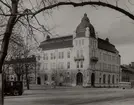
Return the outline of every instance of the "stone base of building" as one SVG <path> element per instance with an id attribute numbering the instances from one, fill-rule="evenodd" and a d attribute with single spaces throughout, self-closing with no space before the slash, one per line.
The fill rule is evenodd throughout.
<path id="1" fill-rule="evenodd" d="M 39 83 L 43 85 L 47 83 L 47 84 L 51 85 L 53 83 L 58 86 L 70 86 L 75 87 L 73 86 L 89 87 L 94 87 L 99 88 L 97 87 L 104 88 L 112 88 L 120 86 L 118 84 L 119 77 L 118 74 L 114 73 L 110 73 L 97 71 L 87 70 L 69 70 L 71 71 L 65 70 L 59 70 L 57 71 L 53 71 L 45 72 L 40 74 L 37 80 L 38 80 Z"/>

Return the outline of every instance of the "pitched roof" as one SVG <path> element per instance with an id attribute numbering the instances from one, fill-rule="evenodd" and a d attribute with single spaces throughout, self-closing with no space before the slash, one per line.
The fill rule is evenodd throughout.
<path id="1" fill-rule="evenodd" d="M 52 38 L 42 42 L 41 43 L 39 47 L 43 49 L 41 50 L 46 50 L 57 49 L 64 48 L 73 47 L 72 40 L 73 40 L 73 36 L 71 35 L 69 36 L 65 36 L 56 38 Z"/>
<path id="2" fill-rule="evenodd" d="M 73 47 L 73 42 L 72 44 L 73 38 L 73 37 L 71 34 L 70 36 L 66 36 L 54 38 L 51 38 L 45 41 L 41 42 L 40 46 L 39 47 L 43 49 L 41 50 L 46 50 L 57 49 L 64 48 Z M 98 48 L 104 50 L 114 53 L 118 52 L 117 51 L 114 45 L 113 45 L 109 42 L 100 38 L 98 38 Z"/>
<path id="3" fill-rule="evenodd" d="M 128 66 L 125 66 L 121 65 L 122 70 L 125 71 L 131 72 L 134 73 L 134 69 Z"/>
<path id="4" fill-rule="evenodd" d="M 114 45 L 109 42 L 109 41 L 101 39 L 102 38 L 98 38 L 98 48 L 104 50 L 114 53 L 118 52 L 117 51 L 117 50 Z"/>

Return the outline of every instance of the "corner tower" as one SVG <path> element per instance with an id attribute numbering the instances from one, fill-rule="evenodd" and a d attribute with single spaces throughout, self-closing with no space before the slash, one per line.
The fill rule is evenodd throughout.
<path id="1" fill-rule="evenodd" d="M 89 19 L 87 16 L 86 12 L 81 20 L 80 24 L 78 25 L 75 32 L 74 31 L 73 40 L 73 50 L 74 62 L 73 66 L 74 64 L 74 68 L 72 68 L 76 70 L 76 76 L 77 78 L 77 74 L 80 73 L 83 75 L 83 87 L 85 84 L 86 86 L 88 82 L 87 78 L 90 78 L 87 76 L 89 76 L 90 60 L 90 41 L 91 39 L 95 39 L 96 40 L 95 32 L 94 28 Z M 76 82 L 76 85 L 79 84 L 77 80 Z"/>

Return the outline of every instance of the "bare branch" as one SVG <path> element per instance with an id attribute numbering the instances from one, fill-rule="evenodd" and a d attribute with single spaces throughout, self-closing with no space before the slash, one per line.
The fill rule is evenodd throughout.
<path id="1" fill-rule="evenodd" d="M 108 7 L 112 9 L 116 10 L 124 14 L 133 20 L 134 20 L 134 15 L 125 10 L 121 8 L 108 3 L 103 2 L 99 1 L 88 1 L 86 2 L 82 2 L 78 3 L 72 2 L 61 2 L 51 5 L 45 7 L 40 9 L 40 10 L 37 11 L 33 13 L 33 17 L 39 13 L 46 10 L 54 8 L 60 6 L 67 5 L 71 5 L 75 7 L 83 6 L 88 5 L 95 5 L 99 6 Z"/>
<path id="2" fill-rule="evenodd" d="M 11 12 L 12 8 L 6 3 L 2 1 L 4 0 L 0 0 L 0 2 L 10 9 Z"/>
<path id="3" fill-rule="evenodd" d="M 132 5 L 134 5 L 134 3 L 133 3 L 129 0 L 127 1 Z"/>

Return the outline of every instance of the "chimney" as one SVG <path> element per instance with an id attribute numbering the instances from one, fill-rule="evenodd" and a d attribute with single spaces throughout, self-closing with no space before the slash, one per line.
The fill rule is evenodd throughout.
<path id="1" fill-rule="evenodd" d="M 108 42 L 109 42 L 109 38 L 104 39 Z"/>
<path id="2" fill-rule="evenodd" d="M 49 40 L 50 38 L 50 36 L 48 34 L 46 37 L 46 40 Z"/>

